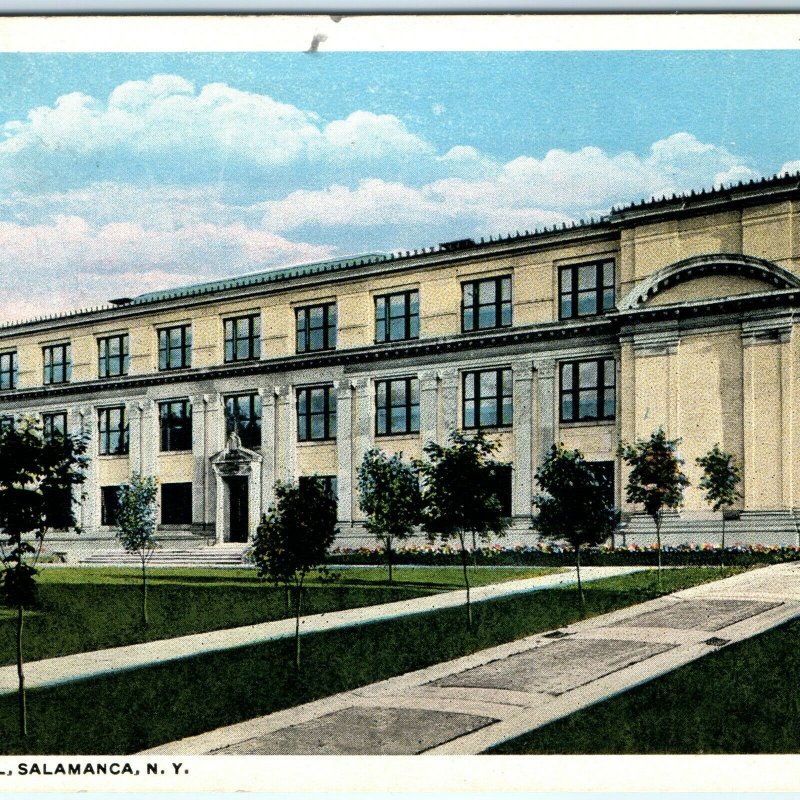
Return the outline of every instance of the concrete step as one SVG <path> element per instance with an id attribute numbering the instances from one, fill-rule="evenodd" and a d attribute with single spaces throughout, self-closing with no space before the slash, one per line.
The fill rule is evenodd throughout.
<path id="1" fill-rule="evenodd" d="M 241 566 L 243 562 L 244 544 L 206 547 L 188 550 L 170 549 L 161 549 L 154 552 L 147 563 L 151 566 L 203 566 L 210 567 L 233 566 Z M 112 550 L 97 551 L 80 560 L 80 563 L 90 565 L 104 565 L 137 566 L 142 562 L 137 554 L 116 549 Z"/>

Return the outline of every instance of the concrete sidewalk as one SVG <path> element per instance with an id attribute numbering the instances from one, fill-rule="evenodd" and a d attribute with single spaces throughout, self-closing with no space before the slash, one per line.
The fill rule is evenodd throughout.
<path id="1" fill-rule="evenodd" d="M 25 665 L 26 688 L 41 688 L 210 653 L 258 644 L 295 636 L 295 619 L 290 618 L 254 625 L 220 630 L 77 654 L 32 662 Z M 460 606 L 465 603 L 465 590 L 456 590 L 402 601 L 301 617 L 301 635 L 332 630 Z M 577 581 L 574 569 L 535 578 L 498 583 L 472 589 L 471 600 L 476 602 L 573 584 Z M 645 569 L 641 567 L 584 567 L 581 572 L 585 581 L 627 574 Z M 17 692 L 16 665 L 0 667 L 0 695 Z"/>
<path id="2" fill-rule="evenodd" d="M 800 615 L 800 563 L 765 567 L 570 625 L 562 630 L 544 633 L 338 695 L 149 750 L 152 754 L 383 754 L 475 754 L 673 670 L 729 644 L 757 635 Z"/>

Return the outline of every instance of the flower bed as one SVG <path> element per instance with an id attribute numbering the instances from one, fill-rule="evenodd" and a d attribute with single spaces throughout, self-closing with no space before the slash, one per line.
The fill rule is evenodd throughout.
<path id="1" fill-rule="evenodd" d="M 662 545 L 662 560 L 665 565 L 678 566 L 718 566 L 721 560 L 728 566 L 746 566 L 800 560 L 800 548 L 794 545 L 749 545 L 735 544 L 724 549 L 724 554 L 717 545 L 687 543 L 679 545 Z M 493 545 L 478 548 L 474 554 L 476 564 L 499 566 L 568 566 L 574 564 L 575 557 L 572 548 L 566 546 L 544 545 L 520 545 L 512 547 Z M 589 566 L 657 565 L 657 550 L 655 545 L 634 545 L 612 548 L 607 546 L 581 550 L 581 564 Z M 408 545 L 393 549 L 393 564 L 441 565 L 461 565 L 459 548 L 446 545 Z M 356 548 L 335 547 L 330 554 L 327 563 L 336 564 L 383 565 L 386 561 L 385 551 L 379 546 L 370 547 L 363 546 Z M 470 562 L 474 555 L 470 552 Z"/>

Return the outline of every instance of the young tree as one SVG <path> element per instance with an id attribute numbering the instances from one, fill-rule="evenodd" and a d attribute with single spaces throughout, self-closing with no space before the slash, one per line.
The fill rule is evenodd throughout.
<path id="1" fill-rule="evenodd" d="M 724 567 L 725 529 L 725 518 L 724 509 L 733 505 L 742 495 L 738 488 L 741 478 L 741 471 L 735 455 L 721 450 L 717 442 L 710 451 L 703 456 L 696 459 L 696 463 L 703 469 L 704 473 L 699 482 L 699 487 L 705 491 L 705 498 L 715 512 L 722 510 L 722 522 L 720 567 Z"/>
<path id="2" fill-rule="evenodd" d="M 23 737 L 28 733 L 23 651 L 24 610 L 34 604 L 36 596 L 36 566 L 48 529 L 67 529 L 75 526 L 73 488 L 83 483 L 88 462 L 86 440 L 57 433 L 45 439 L 39 422 L 25 418 L 19 424 L 0 430 L 0 527 L 2 531 L 2 590 L 5 603 L 16 610 L 16 654 L 18 682 L 19 731 Z"/>
<path id="3" fill-rule="evenodd" d="M 308 573 L 323 563 L 327 553 L 337 534 L 337 502 L 318 477 L 312 477 L 299 484 L 277 484 L 275 488 L 276 502 L 257 528 L 253 543 L 252 557 L 261 576 L 293 589 L 295 602 L 295 668 L 300 670 L 300 642 L 299 631 L 303 584 Z"/>
<path id="4" fill-rule="evenodd" d="M 406 539 L 420 519 L 421 498 L 418 477 L 412 464 L 403 461 L 402 454 L 395 453 L 390 457 L 378 449 L 370 449 L 365 455 L 358 471 L 359 504 L 367 517 L 365 526 L 369 532 L 385 543 L 390 584 L 393 578 L 392 567 L 392 543 L 394 539 Z"/>
<path id="5" fill-rule="evenodd" d="M 472 614 L 467 561 L 466 536 L 470 533 L 485 540 L 492 534 L 503 536 L 508 523 L 496 491 L 498 471 L 504 466 L 491 458 L 499 443 L 487 439 L 484 432 L 480 431 L 472 438 L 454 430 L 450 435 L 448 447 L 430 442 L 423 447 L 428 460 L 415 463 L 421 478 L 422 504 L 422 527 L 433 541 L 437 536 L 444 542 L 456 537 L 459 541 L 466 596 L 467 624 L 472 628 Z"/>
<path id="6" fill-rule="evenodd" d="M 567 450 L 555 443 L 536 474 L 536 480 L 544 492 L 533 499 L 539 511 L 534 520 L 534 526 L 543 537 L 556 541 L 566 541 L 574 548 L 575 554 L 579 597 L 582 605 L 584 600 L 580 569 L 581 547 L 599 545 L 612 534 L 616 520 L 615 510 L 607 503 L 608 483 L 597 475 L 579 450 Z"/>
<path id="7" fill-rule="evenodd" d="M 665 510 L 679 508 L 683 503 L 685 489 L 690 483 L 681 469 L 683 462 L 676 451 L 681 439 L 668 440 L 663 429 L 659 428 L 647 439 L 639 439 L 633 444 L 621 443 L 619 453 L 631 469 L 626 490 L 628 502 L 642 504 L 646 513 L 652 517 L 656 527 L 658 562 L 658 587 L 662 589 L 662 560 L 660 531 Z"/>
<path id="8" fill-rule="evenodd" d="M 126 551 L 138 555 L 141 564 L 142 582 L 142 626 L 148 626 L 147 581 L 147 566 L 157 546 L 156 529 L 157 479 L 152 476 L 143 476 L 134 472 L 128 483 L 121 485 L 118 492 L 117 527 L 117 537 Z"/>

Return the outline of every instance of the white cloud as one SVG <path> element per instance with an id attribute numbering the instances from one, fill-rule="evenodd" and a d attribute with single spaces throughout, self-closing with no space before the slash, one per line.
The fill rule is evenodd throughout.
<path id="1" fill-rule="evenodd" d="M 317 163 L 329 159 L 348 161 L 400 158 L 431 152 L 428 144 L 408 130 L 396 116 L 357 110 L 344 119 L 322 123 L 316 114 L 276 100 L 268 95 L 242 91 L 221 83 L 206 84 L 198 92 L 192 84 L 177 75 L 156 75 L 148 80 L 125 82 L 114 89 L 105 102 L 78 92 L 59 97 L 54 105 L 34 108 L 25 120 L 9 121 L 3 127 L 4 141 L 0 142 L 0 155 L 9 156 L 42 153 L 63 158 L 102 153 L 121 153 L 137 157 L 168 156 L 191 159 L 202 153 L 203 161 L 212 160 L 224 169 L 228 161 L 265 167 L 282 167 L 304 159 Z"/>

